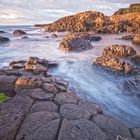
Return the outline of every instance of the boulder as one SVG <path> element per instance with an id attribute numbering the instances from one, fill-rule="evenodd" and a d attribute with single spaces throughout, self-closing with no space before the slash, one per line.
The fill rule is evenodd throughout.
<path id="1" fill-rule="evenodd" d="M 57 38 L 59 36 L 56 34 L 52 34 L 51 37 L 53 38 Z"/>
<path id="2" fill-rule="evenodd" d="M 29 37 L 28 36 L 25 36 L 21 37 L 21 39 L 29 39 Z"/>
<path id="3" fill-rule="evenodd" d="M 113 118 L 103 115 L 97 115 L 93 117 L 92 120 L 96 125 L 100 128 L 107 134 L 109 138 L 108 140 L 112 140 L 114 139 L 119 135 L 126 137 L 127 135 L 127 137 L 131 137 L 130 131 L 129 130 L 124 124 Z"/>
<path id="4" fill-rule="evenodd" d="M 123 88 L 124 92 L 128 94 L 128 95 L 132 95 L 132 96 L 136 95 L 140 96 L 140 91 L 139 93 L 140 89 L 140 76 L 136 76 L 136 77 L 131 78 L 123 83 Z"/>
<path id="5" fill-rule="evenodd" d="M 9 39 L 9 38 L 4 37 L 0 36 L 0 43 L 3 43 L 11 41 Z"/>
<path id="6" fill-rule="evenodd" d="M 59 132 L 58 140 L 109 140 L 105 133 L 95 124 L 88 120 L 83 119 L 73 120 L 66 120 L 66 119 L 62 121 L 62 125 Z"/>
<path id="7" fill-rule="evenodd" d="M 129 35 L 122 36 L 122 39 L 127 40 L 133 40 L 133 39 L 135 35 L 131 35 L 133 34 Z"/>
<path id="8" fill-rule="evenodd" d="M 140 45 L 140 34 L 136 35 L 135 35 L 133 39 L 133 43 Z"/>
<path id="9" fill-rule="evenodd" d="M 13 33 L 14 36 L 20 36 L 28 34 L 27 33 L 21 30 L 15 30 Z"/>
<path id="10" fill-rule="evenodd" d="M 0 31 L 0 33 L 7 33 L 4 31 Z"/>
<path id="11" fill-rule="evenodd" d="M 12 61 L 9 65 L 9 69 L 19 69 L 24 68 L 25 62 L 27 61 Z"/>
<path id="12" fill-rule="evenodd" d="M 106 57 L 100 56 L 102 57 L 98 57 L 94 63 L 95 64 L 98 66 L 100 66 L 104 68 L 112 71 L 117 72 L 124 74 L 130 74 L 134 72 L 135 71 L 132 65 L 122 60 L 120 60 L 117 58 Z"/>
<path id="13" fill-rule="evenodd" d="M 140 51 L 138 52 L 136 52 L 138 53 L 134 55 L 129 58 L 131 62 L 133 62 L 135 64 L 140 66 Z"/>
<path id="14" fill-rule="evenodd" d="M 111 46 L 107 46 L 106 49 L 105 47 L 102 53 L 103 56 L 110 56 L 115 58 L 118 57 L 122 57 L 120 58 L 125 57 L 131 56 L 136 54 L 136 52 L 132 47 L 124 45 L 109 45 Z"/>
<path id="15" fill-rule="evenodd" d="M 62 40 L 60 43 L 59 48 L 64 51 L 66 52 L 73 51 L 80 51 L 87 50 L 93 48 L 93 47 L 90 40 L 90 35 L 88 34 L 84 35 L 86 34 L 82 35 L 76 34 L 68 34 L 70 35 L 66 35 Z"/>
<path id="16" fill-rule="evenodd" d="M 24 97 L 18 96 L 13 98 L 12 98 L 8 100 L 2 104 L 0 104 L 0 136 L 1 140 L 15 140 L 15 137 L 17 133 L 22 122 L 23 121 L 26 114 L 29 110 L 33 102 L 29 97 Z"/>

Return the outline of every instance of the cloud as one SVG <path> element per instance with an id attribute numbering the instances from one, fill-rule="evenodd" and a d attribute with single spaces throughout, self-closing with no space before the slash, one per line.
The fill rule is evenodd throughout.
<path id="1" fill-rule="evenodd" d="M 128 6 L 131 3 L 135 3 L 140 1 L 138 0 L 64 0 L 66 1 L 58 0 L 11 0 L 0 0 L 0 24 L 27 24 L 42 23 L 46 23 L 54 21 L 61 17 L 75 13 L 81 11 L 90 10 L 94 10 L 98 11 L 103 12 L 108 15 L 110 15 L 119 8 L 123 8 Z"/>

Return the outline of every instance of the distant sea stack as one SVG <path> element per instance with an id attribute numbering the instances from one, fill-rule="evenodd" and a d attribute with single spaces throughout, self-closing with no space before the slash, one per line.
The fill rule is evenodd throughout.
<path id="1" fill-rule="evenodd" d="M 104 33 L 139 33 L 140 31 L 140 4 L 136 3 L 138 4 L 131 4 L 129 8 L 123 9 L 124 11 L 126 10 L 127 12 L 117 12 L 123 10 L 121 9 L 116 12 L 111 16 L 107 16 L 102 13 L 94 11 L 88 11 L 77 13 L 77 14 L 64 17 L 54 22 L 49 24 L 45 24 L 41 25 L 42 24 L 34 25 L 36 27 L 41 27 L 43 28 L 45 32 L 56 32 L 54 31 L 63 32 L 67 31 L 72 32 L 85 32 Z"/>
<path id="2" fill-rule="evenodd" d="M 137 4 L 132 4 L 128 7 L 130 8 L 122 8 L 115 12 L 114 15 L 119 15 L 131 13 L 135 13 L 140 12 L 140 3 L 135 3 Z"/>

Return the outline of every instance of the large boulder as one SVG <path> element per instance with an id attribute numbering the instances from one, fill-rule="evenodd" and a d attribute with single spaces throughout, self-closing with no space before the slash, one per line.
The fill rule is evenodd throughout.
<path id="1" fill-rule="evenodd" d="M 13 33 L 14 36 L 20 36 L 28 34 L 27 33 L 21 30 L 15 30 Z"/>
<path id="2" fill-rule="evenodd" d="M 90 40 L 91 38 L 90 39 L 90 34 L 68 34 L 70 35 L 66 35 L 62 40 L 60 43 L 59 47 L 60 49 L 66 51 L 64 52 L 75 51 L 80 51 L 87 50 L 93 48 L 93 47 Z"/>
<path id="3" fill-rule="evenodd" d="M 126 57 L 131 56 L 135 54 L 136 54 L 136 52 L 133 48 L 133 47 L 128 46 L 124 45 L 109 45 L 111 46 L 106 46 L 108 47 L 104 48 L 102 55 L 105 56 L 110 56 L 115 58 L 118 57 Z"/>
<path id="4" fill-rule="evenodd" d="M 4 37 L 0 36 L 0 43 L 4 43 L 10 41 L 9 38 Z"/>
<path id="5" fill-rule="evenodd" d="M 98 66 L 100 66 L 104 68 L 112 71 L 117 72 L 124 74 L 130 74 L 134 72 L 134 69 L 132 65 L 122 60 L 117 59 L 119 58 L 106 57 L 100 56 L 102 57 L 98 57 L 94 63 L 95 64 Z"/>
<path id="6" fill-rule="evenodd" d="M 133 43 L 138 44 L 140 45 L 140 34 L 136 35 L 133 37 Z"/>

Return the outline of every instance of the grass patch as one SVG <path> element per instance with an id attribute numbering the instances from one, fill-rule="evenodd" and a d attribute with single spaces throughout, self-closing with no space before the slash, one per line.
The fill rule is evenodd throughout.
<path id="1" fill-rule="evenodd" d="M 0 103 L 1 103 L 8 99 L 8 98 L 5 94 L 0 92 Z"/>

